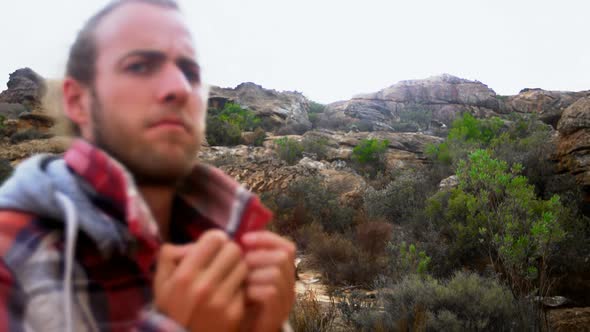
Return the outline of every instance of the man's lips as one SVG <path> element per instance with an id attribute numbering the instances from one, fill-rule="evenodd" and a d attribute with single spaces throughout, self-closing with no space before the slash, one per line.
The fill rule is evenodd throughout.
<path id="1" fill-rule="evenodd" d="M 188 133 L 189 129 L 188 126 L 182 121 L 181 120 L 173 119 L 164 119 L 156 122 L 151 125 L 150 124 L 150 128 L 163 128 L 167 127 L 174 128 L 180 128 L 186 130 Z"/>

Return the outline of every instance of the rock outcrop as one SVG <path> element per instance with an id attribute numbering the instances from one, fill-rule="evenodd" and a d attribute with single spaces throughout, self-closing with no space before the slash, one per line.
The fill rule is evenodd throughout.
<path id="1" fill-rule="evenodd" d="M 21 68 L 10 74 L 8 83 L 7 84 L 8 89 L 0 93 L 0 102 L 16 104 L 21 104 L 29 110 L 34 110 L 41 107 L 41 101 L 47 89 L 44 79 L 30 68 Z"/>
<path id="2" fill-rule="evenodd" d="M 233 89 L 227 88 L 211 87 L 209 102 L 209 107 L 220 109 L 228 102 L 238 103 L 242 107 L 252 110 L 260 117 L 261 117 L 268 127 L 272 127 L 274 131 L 286 134 L 303 133 L 311 128 L 311 123 L 308 117 L 309 101 L 300 93 L 296 92 L 279 92 L 275 90 L 266 89 L 253 83 L 242 83 Z"/>
<path id="3" fill-rule="evenodd" d="M 557 126 L 560 135 L 557 154 L 559 159 L 559 166 L 562 171 L 568 171 L 575 175 L 578 182 L 582 185 L 585 192 L 587 202 L 590 203 L 590 96 L 578 100 L 566 109 L 562 114 Z"/>
<path id="4" fill-rule="evenodd" d="M 590 91 L 574 92 L 550 91 L 539 89 L 523 89 L 518 95 L 512 96 L 507 99 L 506 106 L 508 110 L 521 113 L 537 114 L 540 120 L 556 128 L 559 120 L 564 110 L 582 97 L 590 96 Z"/>
<path id="5" fill-rule="evenodd" d="M 448 126 L 454 118 L 464 112 L 468 112 L 481 117 L 495 115 L 506 110 L 503 100 L 498 97 L 493 90 L 482 83 L 463 79 L 446 74 L 422 80 L 415 80 L 403 81 L 375 93 L 359 95 L 350 100 L 328 104 L 321 122 L 327 127 L 349 127 L 353 124 L 362 129 L 367 126 L 374 130 L 403 131 L 424 131 L 430 129 L 433 121 L 441 126 Z"/>

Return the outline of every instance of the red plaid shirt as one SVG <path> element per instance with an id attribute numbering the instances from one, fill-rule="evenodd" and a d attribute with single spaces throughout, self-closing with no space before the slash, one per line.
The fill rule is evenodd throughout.
<path id="1" fill-rule="evenodd" d="M 89 194 L 93 203 L 117 224 L 128 244 L 123 251 L 102 252 L 92 240 L 92 234 L 79 233 L 75 254 L 75 263 L 73 280 L 74 326 L 76 331 L 177 331 L 182 329 L 171 320 L 151 309 L 153 297 L 151 286 L 154 275 L 157 252 L 161 244 L 157 224 L 125 168 L 102 151 L 78 139 L 64 155 L 65 162 L 81 183 L 90 187 Z M 62 286 L 64 254 L 64 225 L 32 211 L 0 210 L 0 250 L 2 257 L 0 264 L 0 331 L 60 330 L 64 323 L 55 317 L 62 315 L 59 304 L 64 295 Z M 179 244 L 192 242 L 206 229 L 217 228 L 224 229 L 238 240 L 246 232 L 263 228 L 271 217 L 270 212 L 262 206 L 258 199 L 218 169 L 198 164 L 178 190 L 173 202 L 170 230 L 171 242 Z"/>

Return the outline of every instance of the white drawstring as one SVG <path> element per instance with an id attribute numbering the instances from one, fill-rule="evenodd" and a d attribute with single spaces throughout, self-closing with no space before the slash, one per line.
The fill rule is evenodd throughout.
<path id="1" fill-rule="evenodd" d="M 66 327 L 66 332 L 73 332 L 72 300 L 73 287 L 72 278 L 73 273 L 74 253 L 78 228 L 78 222 L 75 207 L 71 199 L 61 192 L 56 192 L 55 195 L 57 199 L 61 202 L 66 214 L 66 236 L 65 243 L 66 247 L 65 252 L 65 265 L 63 285 L 64 297 L 64 316 Z"/>

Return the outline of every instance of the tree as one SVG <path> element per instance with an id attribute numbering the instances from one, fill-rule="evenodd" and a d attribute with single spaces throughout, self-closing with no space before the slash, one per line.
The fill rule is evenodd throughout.
<path id="1" fill-rule="evenodd" d="M 555 245 L 562 240 L 565 234 L 559 222 L 563 209 L 558 196 L 554 195 L 548 200 L 537 198 L 533 186 L 529 184 L 527 178 L 521 175 L 522 167 L 517 163 L 511 167 L 504 161 L 492 158 L 489 151 L 480 149 L 471 153 L 467 159 L 459 162 L 457 172 L 459 184 L 449 195 L 435 195 L 429 205 L 430 214 L 442 211 L 444 221 L 450 228 L 456 248 L 483 248 L 496 270 L 504 274 L 515 296 L 528 295 L 532 292 L 544 297 L 552 284 L 547 278 L 547 262 L 555 252 Z M 448 201 L 442 203 L 443 197 L 447 197 Z"/>

